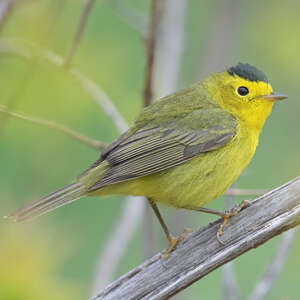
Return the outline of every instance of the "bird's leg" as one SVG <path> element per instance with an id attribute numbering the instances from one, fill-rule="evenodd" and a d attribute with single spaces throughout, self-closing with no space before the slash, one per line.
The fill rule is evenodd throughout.
<path id="1" fill-rule="evenodd" d="M 244 200 L 238 205 L 233 207 L 232 209 L 222 212 L 215 210 L 205 208 L 201 207 L 187 206 L 184 208 L 188 209 L 203 212 L 212 214 L 220 216 L 223 220 L 223 221 L 219 228 L 217 232 L 217 237 L 218 241 L 222 244 L 224 244 L 222 240 L 220 238 L 223 233 L 223 230 L 227 223 L 230 218 L 231 217 L 236 215 L 243 209 L 248 206 L 249 206 L 250 202 L 248 200 Z"/>
<path id="2" fill-rule="evenodd" d="M 169 254 L 179 242 L 183 240 L 187 233 L 191 231 L 189 229 L 185 229 L 182 235 L 177 238 L 174 238 L 170 233 L 160 213 L 156 204 L 150 199 L 148 199 L 149 204 L 150 204 L 164 231 L 169 242 L 169 246 L 167 250 L 162 254 L 163 259 L 165 259 L 167 258 Z"/>

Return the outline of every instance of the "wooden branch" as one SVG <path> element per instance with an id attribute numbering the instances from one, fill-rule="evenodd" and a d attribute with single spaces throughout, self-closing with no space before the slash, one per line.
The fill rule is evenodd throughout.
<path id="1" fill-rule="evenodd" d="M 250 250 L 259 246 L 275 236 L 300 224 L 300 176 L 287 183 L 252 201 L 251 205 L 235 216 L 230 219 L 222 237 L 224 245 L 220 244 L 216 238 L 216 232 L 220 225 L 221 220 L 216 221 L 187 236 L 169 256 L 166 261 L 162 261 L 160 253 L 156 255 L 112 283 L 96 296 L 92 300 L 127 299 L 166 299 L 179 292 L 217 268 Z"/>

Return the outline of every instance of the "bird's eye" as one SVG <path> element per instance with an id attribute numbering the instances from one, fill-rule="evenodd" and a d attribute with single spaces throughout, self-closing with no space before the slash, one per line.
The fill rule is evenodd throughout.
<path id="1" fill-rule="evenodd" d="M 249 92 L 248 88 L 244 86 L 240 86 L 237 91 L 240 96 L 244 96 L 248 94 Z"/>

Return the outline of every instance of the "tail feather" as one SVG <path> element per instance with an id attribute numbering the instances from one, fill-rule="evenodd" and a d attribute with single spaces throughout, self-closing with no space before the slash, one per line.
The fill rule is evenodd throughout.
<path id="1" fill-rule="evenodd" d="M 16 220 L 14 221 L 23 221 L 35 217 L 39 216 L 47 212 L 55 209 L 61 206 L 71 202 L 79 198 L 84 195 L 86 191 L 86 187 L 80 182 L 76 182 L 68 185 L 40 199 L 32 202 L 20 209 L 19 209 L 6 217 Z"/>

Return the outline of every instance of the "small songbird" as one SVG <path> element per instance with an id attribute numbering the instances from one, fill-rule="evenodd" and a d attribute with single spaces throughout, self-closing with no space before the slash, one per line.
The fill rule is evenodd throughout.
<path id="1" fill-rule="evenodd" d="M 158 210 L 156 203 L 163 203 L 174 207 L 201 211 L 220 215 L 224 220 L 218 232 L 219 237 L 229 217 L 234 215 L 248 204 L 244 202 L 238 207 L 228 212 L 220 212 L 203 208 L 204 205 L 222 195 L 235 180 L 249 163 L 255 152 L 261 131 L 275 101 L 287 98 L 285 95 L 274 93 L 264 73 L 251 65 L 240 63 L 223 72 L 215 73 L 202 81 L 168 96 L 145 108 L 128 131 L 104 149 L 96 162 L 70 184 L 36 201 L 32 202 L 8 216 L 18 221 L 29 219 L 50 211 L 84 196 L 102 196 L 114 194 L 142 195 L 147 197 L 167 236 L 170 245 L 164 256 L 164 258 L 185 235 L 175 239 L 171 235 Z"/>

